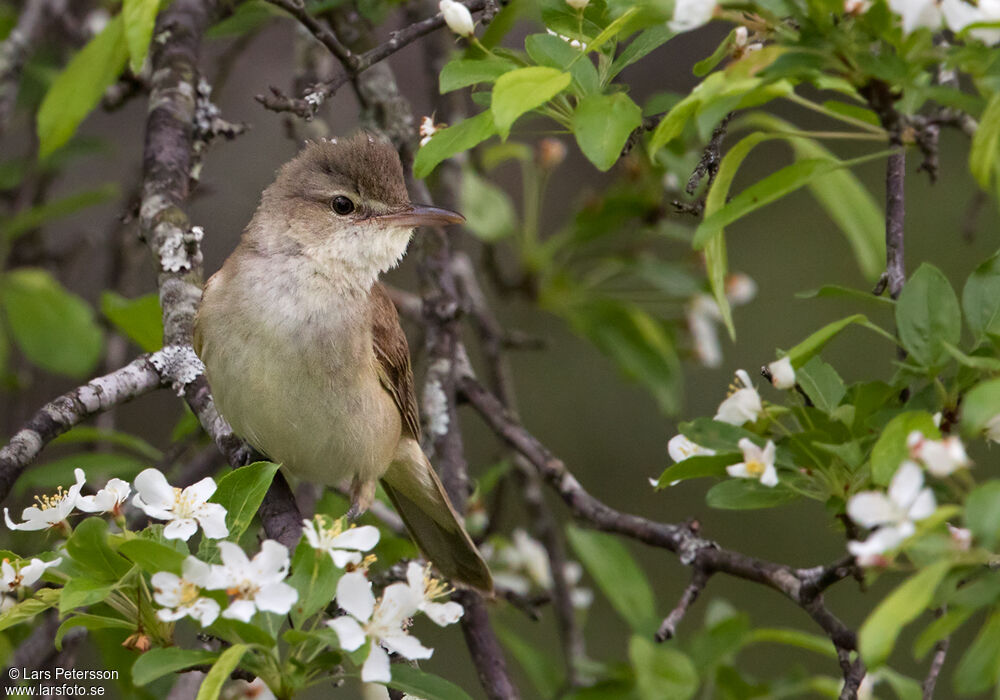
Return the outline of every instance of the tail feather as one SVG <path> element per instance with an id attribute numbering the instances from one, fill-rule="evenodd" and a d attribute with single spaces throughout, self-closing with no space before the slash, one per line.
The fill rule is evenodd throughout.
<path id="1" fill-rule="evenodd" d="M 433 468 L 415 440 L 407 439 L 401 447 L 382 481 L 385 490 L 418 546 L 431 562 L 447 577 L 488 592 L 492 591 L 493 583 L 489 568 L 469 536 Z"/>

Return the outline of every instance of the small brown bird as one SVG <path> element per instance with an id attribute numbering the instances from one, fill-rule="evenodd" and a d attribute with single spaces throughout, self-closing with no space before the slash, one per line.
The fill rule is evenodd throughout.
<path id="1" fill-rule="evenodd" d="M 489 570 L 469 536 L 420 445 L 420 428 L 408 347 L 396 310 L 377 277 L 402 259 L 415 226 L 455 224 L 465 219 L 449 209 L 410 204 L 398 155 L 391 146 L 361 132 L 352 138 L 311 143 L 280 170 L 274 183 L 263 192 L 260 203 L 238 246 L 206 286 L 195 326 L 194 345 L 203 362 L 219 410 L 237 434 L 299 478 L 327 486 L 351 481 L 352 504 L 349 514 L 354 518 L 369 508 L 379 479 L 419 547 L 445 576 L 487 591 L 493 588 Z"/>

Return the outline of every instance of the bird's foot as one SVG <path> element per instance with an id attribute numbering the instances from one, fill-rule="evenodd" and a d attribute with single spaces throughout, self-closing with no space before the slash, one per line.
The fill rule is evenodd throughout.
<path id="1" fill-rule="evenodd" d="M 375 498 L 376 484 L 375 480 L 365 481 L 361 481 L 355 480 L 351 486 L 351 506 L 347 512 L 346 516 L 349 521 L 355 521 L 363 515 L 368 510 Z"/>

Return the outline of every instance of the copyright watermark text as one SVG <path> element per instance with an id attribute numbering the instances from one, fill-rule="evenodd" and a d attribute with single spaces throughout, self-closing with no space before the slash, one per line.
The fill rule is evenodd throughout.
<path id="1" fill-rule="evenodd" d="M 120 677 L 118 670 L 61 668 L 49 669 L 32 669 L 20 667 L 9 667 L 7 671 L 8 678 L 16 684 L 6 690 L 7 697 L 55 696 L 60 697 L 89 696 L 104 696 L 107 692 L 105 685 L 94 681 L 116 680 Z"/>

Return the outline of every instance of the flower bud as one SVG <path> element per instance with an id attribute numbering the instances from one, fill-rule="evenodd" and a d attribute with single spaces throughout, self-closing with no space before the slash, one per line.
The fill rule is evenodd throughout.
<path id="1" fill-rule="evenodd" d="M 579 11 L 584 9 L 589 5 L 589 0 L 566 0 L 566 4 L 572 8 Z"/>
<path id="2" fill-rule="evenodd" d="M 566 156 L 567 150 L 563 142 L 556 138 L 549 137 L 541 139 L 537 144 L 536 149 L 536 161 L 541 169 L 546 170 L 552 170 L 562 163 Z"/>
<path id="3" fill-rule="evenodd" d="M 769 364 L 768 369 L 771 375 L 771 381 L 774 386 L 779 389 L 789 389 L 794 387 L 796 382 L 795 372 L 789 357 L 787 356 Z"/>
<path id="4" fill-rule="evenodd" d="M 470 12 L 466 6 L 459 2 L 452 0 L 441 0 L 439 4 L 439 8 L 447 25 L 455 34 L 465 37 L 471 37 L 474 33 L 474 23 Z"/>

